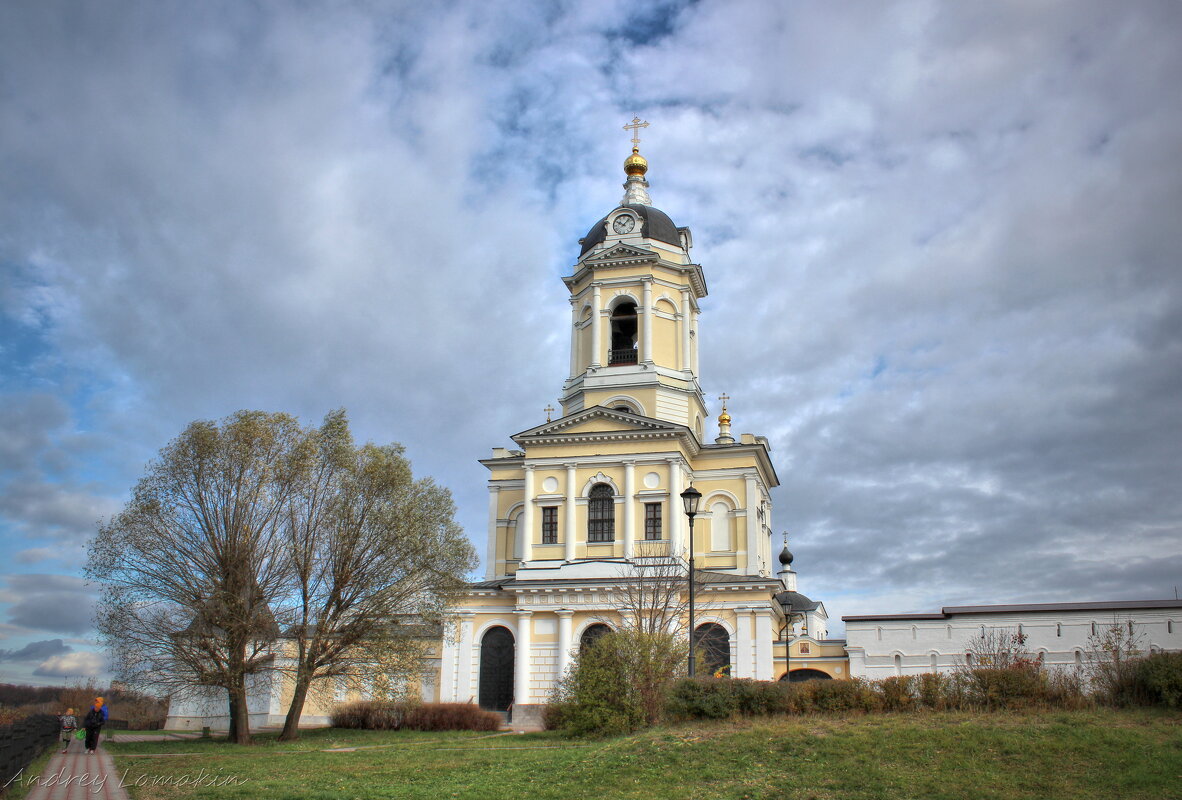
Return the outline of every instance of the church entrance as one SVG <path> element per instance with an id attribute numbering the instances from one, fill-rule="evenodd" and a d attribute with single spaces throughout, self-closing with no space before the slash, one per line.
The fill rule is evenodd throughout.
<path id="1" fill-rule="evenodd" d="M 804 668 L 800 669 L 795 669 L 780 678 L 781 681 L 802 682 L 812 680 L 832 680 L 832 676 L 822 671 L 809 668 Z"/>
<path id="2" fill-rule="evenodd" d="M 515 642 L 513 634 L 506 627 L 496 626 L 488 630 L 482 637 L 480 649 L 479 688 L 479 706 L 485 709 L 496 711 L 507 711 L 512 703 L 515 659 Z"/>

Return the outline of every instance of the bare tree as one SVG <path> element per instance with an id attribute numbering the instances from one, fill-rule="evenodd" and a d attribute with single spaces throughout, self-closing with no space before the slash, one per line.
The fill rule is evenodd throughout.
<path id="1" fill-rule="evenodd" d="M 683 561 L 663 553 L 663 548 L 658 543 L 639 543 L 636 556 L 622 567 L 612 591 L 612 602 L 620 611 L 619 627 L 611 644 L 616 658 L 624 666 L 625 684 L 633 691 L 647 724 L 654 724 L 659 720 L 665 690 L 669 683 L 684 672 L 689 651 L 688 630 L 689 593 L 687 567 Z M 695 571 L 695 593 L 702 598 L 702 571 Z M 698 601 L 696 607 L 706 609 L 710 603 Z"/>
<path id="2" fill-rule="evenodd" d="M 454 508 L 449 492 L 428 479 L 414 480 L 401 446 L 354 446 L 343 411 L 331 413 L 315 436 L 316 463 L 287 507 L 286 528 L 289 537 L 294 581 L 287 613 L 292 622 L 285 635 L 294 651 L 291 669 L 294 688 L 281 739 L 297 739 L 299 720 L 310 689 L 319 682 L 342 679 L 355 684 L 368 680 L 385 692 L 422 674 L 425 643 L 438 632 L 444 608 L 463 584 L 463 575 L 475 565 L 475 553 L 453 520 Z"/>
<path id="3" fill-rule="evenodd" d="M 1084 671 L 1094 691 L 1107 702 L 1124 703 L 1132 701 L 1135 693 L 1135 674 L 1144 650 L 1144 636 L 1137 631 L 1135 623 L 1130 619 L 1113 615 L 1111 622 L 1095 626 L 1095 632 L 1088 636 L 1088 646 Z"/>
<path id="4" fill-rule="evenodd" d="M 307 433 L 292 416 L 242 410 L 220 422 L 194 421 L 151 462 L 124 509 L 103 525 L 89 545 L 87 576 L 103 585 L 97 618 L 99 633 L 115 656 L 119 677 L 134 688 L 180 692 L 197 687 L 221 687 L 229 694 L 231 737 L 242 744 L 250 741 L 247 695 L 247 677 L 270 667 L 277 628 L 269 606 L 285 592 L 290 576 L 284 514 L 311 461 Z"/>

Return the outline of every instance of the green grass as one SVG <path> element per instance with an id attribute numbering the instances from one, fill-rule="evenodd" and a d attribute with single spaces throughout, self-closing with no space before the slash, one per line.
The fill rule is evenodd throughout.
<path id="1" fill-rule="evenodd" d="M 162 798 L 477 798 L 481 800 L 593 798 L 680 799 L 748 798 L 820 800 L 856 798 L 1182 798 L 1182 715 L 1151 711 L 1095 711 L 1016 714 L 913 714 L 834 717 L 797 717 L 663 727 L 628 737 L 599 741 L 570 740 L 554 733 L 507 735 L 322 730 L 309 732 L 297 743 L 280 743 L 269 737 L 250 747 L 207 741 L 116 744 L 110 748 L 128 779 L 209 775 L 237 778 L 245 784 L 198 787 L 130 786 L 131 795 L 139 800 Z M 345 752 L 322 752 L 333 747 L 371 748 Z"/>

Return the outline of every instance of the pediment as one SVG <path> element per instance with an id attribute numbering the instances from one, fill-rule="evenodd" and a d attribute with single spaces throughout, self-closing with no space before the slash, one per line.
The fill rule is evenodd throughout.
<path id="1" fill-rule="evenodd" d="M 582 260 L 581 264 L 588 265 L 647 262 L 656 261 L 659 257 L 656 253 L 648 249 L 637 247 L 633 245 L 619 243 L 611 247 Z"/>
<path id="2" fill-rule="evenodd" d="M 517 434 L 512 437 L 515 442 L 532 441 L 561 438 L 609 437 L 641 435 L 645 436 L 678 435 L 689 430 L 683 426 L 641 415 L 599 406 L 595 406 Z"/>

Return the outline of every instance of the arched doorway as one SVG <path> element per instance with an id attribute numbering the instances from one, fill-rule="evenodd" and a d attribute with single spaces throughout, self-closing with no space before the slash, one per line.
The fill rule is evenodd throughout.
<path id="1" fill-rule="evenodd" d="M 729 634 L 723 626 L 715 623 L 706 623 L 697 627 L 695 635 L 696 649 L 701 654 L 705 675 L 724 675 L 729 676 L 730 660 L 730 651 Z"/>
<path id="2" fill-rule="evenodd" d="M 479 705 L 486 710 L 505 711 L 512 705 L 515 658 L 515 642 L 513 634 L 506 627 L 496 626 L 487 630 L 481 639 L 479 677 Z"/>
<path id="3" fill-rule="evenodd" d="M 581 654 L 603 636 L 612 632 L 611 626 L 601 623 L 597 623 L 589 626 L 583 631 L 580 637 L 579 653 Z"/>
<path id="4" fill-rule="evenodd" d="M 807 668 L 793 670 L 780 678 L 781 681 L 802 682 L 812 680 L 832 680 L 833 677 L 823 671 Z"/>

